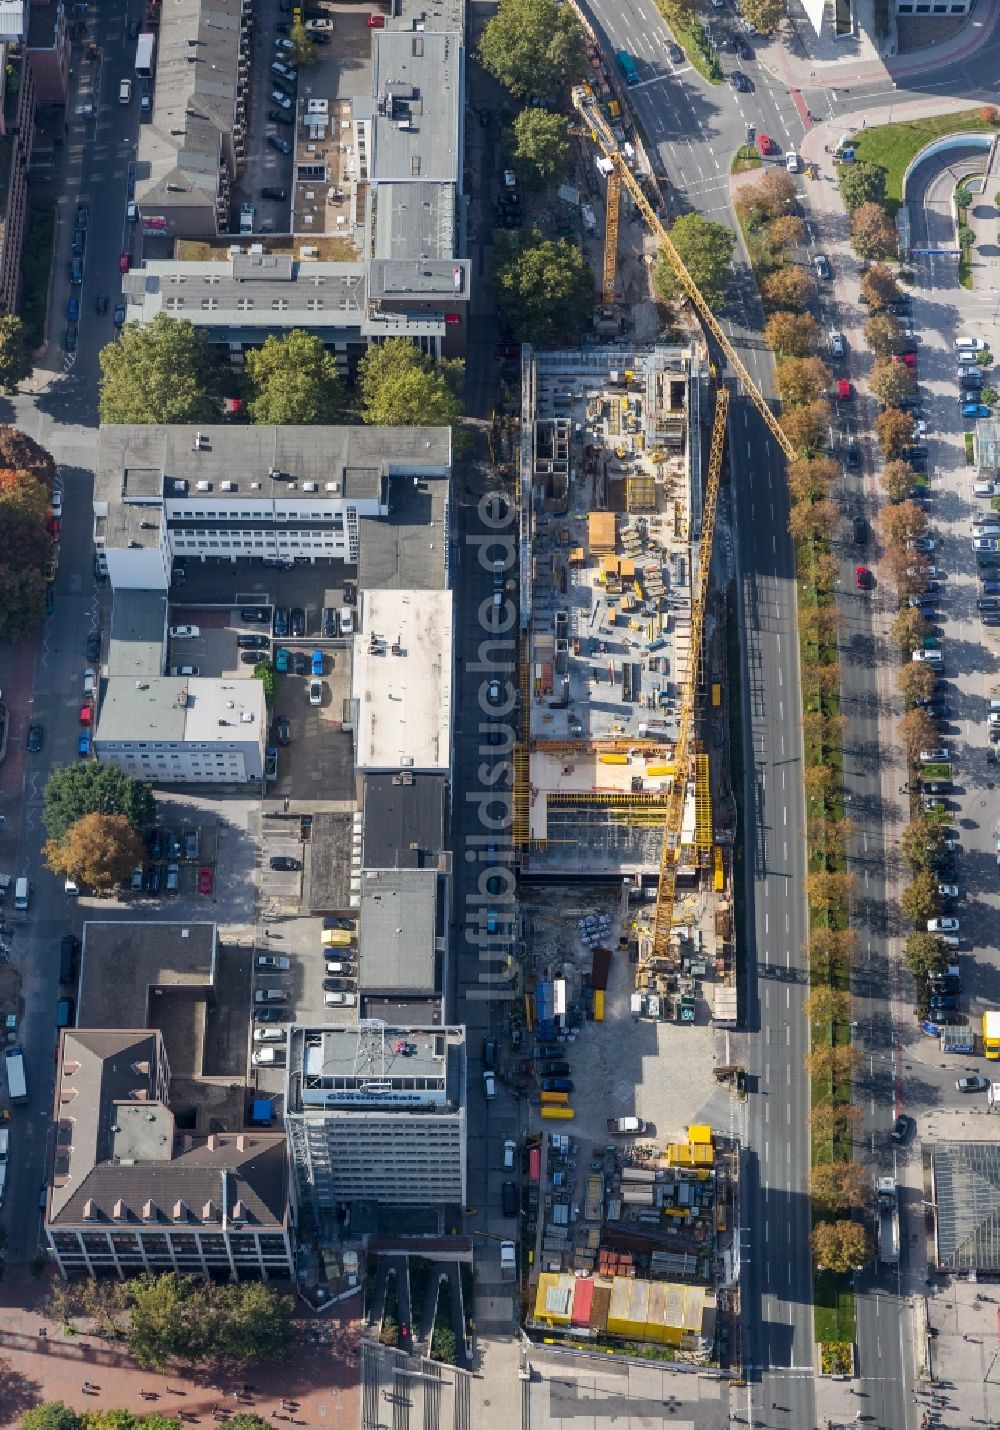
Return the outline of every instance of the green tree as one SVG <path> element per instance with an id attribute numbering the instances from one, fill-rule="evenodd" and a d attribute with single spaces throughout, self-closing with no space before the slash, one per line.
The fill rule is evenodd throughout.
<path id="1" fill-rule="evenodd" d="M 277 1360 L 287 1348 L 292 1338 L 294 1306 L 292 1298 L 266 1283 L 248 1282 L 214 1284 L 213 1293 L 220 1322 L 222 1356 L 237 1364 L 245 1364 L 253 1360 Z"/>
<path id="2" fill-rule="evenodd" d="M 761 35 L 771 35 L 786 15 L 786 0 L 744 0 L 743 11 L 745 17 Z"/>
<path id="3" fill-rule="evenodd" d="M 809 312 L 776 311 L 767 321 L 764 331 L 765 339 L 777 355 L 803 358 L 815 351 L 819 340 L 819 325 Z"/>
<path id="4" fill-rule="evenodd" d="M 713 306 L 720 303 L 725 294 L 731 273 L 735 234 L 726 226 L 706 219 L 696 213 L 689 213 L 676 220 L 669 231 L 674 247 L 706 302 Z M 661 299 L 669 301 L 681 296 L 683 292 L 665 251 L 660 257 L 654 272 L 654 285 Z"/>
<path id="5" fill-rule="evenodd" d="M 883 264 L 876 264 L 862 276 L 860 287 L 862 296 L 873 312 L 884 310 L 888 304 L 897 300 L 900 295 L 900 289 L 891 271 Z"/>
<path id="6" fill-rule="evenodd" d="M 873 364 L 869 379 L 871 389 L 877 399 L 888 407 L 898 407 L 901 401 L 912 394 L 915 388 L 915 378 L 909 367 L 902 363 L 880 358 Z"/>
<path id="7" fill-rule="evenodd" d="M 595 278 L 592 270 L 578 247 L 564 239 L 545 241 L 537 231 L 522 235 L 500 234 L 497 240 L 494 284 L 497 304 L 505 324 L 518 341 L 547 346 L 578 340 L 591 323 L 595 302 Z"/>
<path id="8" fill-rule="evenodd" d="M 517 98 L 532 92 L 551 98 L 559 98 L 586 69 L 586 57 L 582 34 L 572 11 L 559 5 L 556 0 L 501 0 L 498 12 L 486 25 L 480 42 L 479 57 L 485 68 Z"/>
<path id="9" fill-rule="evenodd" d="M 553 179 L 565 173 L 569 164 L 571 150 L 567 122 L 563 116 L 529 106 L 518 113 L 513 122 L 513 154 L 515 166 L 523 179 L 542 180 Z"/>
<path id="10" fill-rule="evenodd" d="M 40 625 L 45 615 L 45 577 L 36 570 L 15 570 L 8 566 L 0 566 L 0 638 L 13 642 L 25 639 Z"/>
<path id="11" fill-rule="evenodd" d="M 219 1284 L 169 1273 L 158 1277 L 144 1276 L 128 1283 L 133 1304 L 129 1335 L 129 1351 L 142 1365 L 163 1370 L 172 1362 L 190 1365 L 205 1361 L 244 1365 L 255 1359 L 277 1358 L 286 1350 L 292 1335 L 292 1298 L 265 1284 L 252 1282 Z"/>
<path id="12" fill-rule="evenodd" d="M 884 197 L 886 174 L 885 170 L 874 164 L 856 161 L 852 164 L 840 165 L 839 186 L 844 205 L 850 210 L 854 210 L 869 202 L 880 203 Z"/>
<path id="13" fill-rule="evenodd" d="M 207 335 L 188 320 L 176 320 L 161 312 L 144 328 L 130 322 L 122 329 L 119 340 L 104 347 L 99 356 L 102 375 L 100 386 L 99 413 L 102 424 L 171 424 L 216 421 L 220 414 L 217 373 Z"/>
<path id="14" fill-rule="evenodd" d="M 920 870 L 915 872 L 911 881 L 903 890 L 900 897 L 900 907 L 905 917 L 918 926 L 937 916 L 940 912 L 942 900 L 938 890 L 938 882 L 935 874 L 929 870 Z"/>
<path id="15" fill-rule="evenodd" d="M 83 1422 L 80 1416 L 61 1401 L 42 1403 L 31 1408 L 22 1415 L 20 1422 L 21 1430 L 82 1430 Z"/>
<path id="16" fill-rule="evenodd" d="M 85 1420 L 86 1430 L 140 1430 L 148 1430 L 150 1421 L 155 1419 L 161 1430 L 171 1430 L 175 1427 L 180 1430 L 181 1421 L 158 1415 L 147 1418 L 134 1415 L 131 1411 L 120 1409 L 97 1409 L 87 1411 Z"/>
<path id="17" fill-rule="evenodd" d="M 448 1326 L 436 1326 L 432 1336 L 431 1357 L 436 1361 L 452 1365 L 457 1365 L 457 1342 L 455 1334 L 452 1328 Z"/>
<path id="18" fill-rule="evenodd" d="M 293 46 L 293 59 L 295 66 L 302 68 L 314 62 L 318 54 L 318 49 L 305 27 L 303 19 L 297 16 L 293 20 L 289 37 Z"/>
<path id="19" fill-rule="evenodd" d="M 789 532 L 796 541 L 813 541 L 828 537 L 835 527 L 839 514 L 836 504 L 831 499 L 822 499 L 809 503 L 796 503 L 789 510 L 788 524 Z M 789 416 L 794 416 L 794 410 Z"/>
<path id="20" fill-rule="evenodd" d="M 947 950 L 941 939 L 935 935 L 924 932 L 915 932 L 907 938 L 904 945 L 903 960 L 904 965 L 913 978 L 920 980 L 926 979 L 930 973 L 938 971 L 944 967 Z"/>
<path id="21" fill-rule="evenodd" d="M 772 254 L 777 255 L 785 254 L 789 250 L 798 246 L 803 242 L 806 230 L 804 219 L 794 214 L 784 214 L 770 221 L 766 226 L 764 233 L 765 240 Z"/>
<path id="22" fill-rule="evenodd" d="M 456 450 L 461 446 L 461 406 L 456 390 L 463 373 L 462 364 L 444 364 L 438 367 L 410 341 L 395 337 L 380 345 L 369 347 L 360 362 L 358 372 L 363 421 L 371 425 L 394 426 L 451 426 Z"/>
<path id="23" fill-rule="evenodd" d="M 340 383 L 335 359 L 317 335 L 296 329 L 278 336 L 270 335 L 261 347 L 249 349 L 244 358 L 252 394 L 249 401 L 249 412 L 254 422 L 263 425 L 334 424 L 342 415 Z"/>
<path id="24" fill-rule="evenodd" d="M 841 1274 L 846 1274 L 867 1264 L 871 1260 L 872 1250 L 864 1225 L 846 1218 L 831 1222 L 821 1222 L 816 1225 L 811 1235 L 811 1245 L 816 1264 L 819 1269 Z"/>
<path id="25" fill-rule="evenodd" d="M 155 824 L 156 810 L 151 786 L 126 774 L 112 765 L 89 762 L 58 767 L 52 772 L 44 788 L 42 819 L 49 838 L 59 839 L 73 823 L 89 813 L 124 815 L 133 827 L 140 832 Z"/>
<path id="26" fill-rule="evenodd" d="M 45 570 L 52 551 L 52 540 L 45 526 L 49 510 L 49 489 L 29 471 L 0 470 L 0 567 L 9 567 L 12 571 Z"/>
<path id="27" fill-rule="evenodd" d="M 866 202 L 853 210 L 850 221 L 851 241 L 855 251 L 860 257 L 867 259 L 884 259 L 897 256 L 898 240 L 895 225 L 881 206 L 872 202 Z"/>
<path id="28" fill-rule="evenodd" d="M 25 326 L 21 318 L 13 314 L 8 314 L 0 318 L 0 390 L 9 393 L 16 391 L 18 384 L 32 373 L 33 363 L 28 344 Z"/>
<path id="29" fill-rule="evenodd" d="M 831 379 L 830 372 L 818 357 L 789 357 L 778 362 L 776 366 L 776 378 L 783 401 L 789 405 L 801 406 L 820 399 L 829 386 Z"/>

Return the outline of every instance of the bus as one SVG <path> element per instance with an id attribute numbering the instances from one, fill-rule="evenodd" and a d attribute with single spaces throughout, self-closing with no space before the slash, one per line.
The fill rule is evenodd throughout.
<path id="1" fill-rule="evenodd" d="M 616 52 L 616 58 L 620 69 L 628 86 L 636 85 L 639 79 L 638 71 L 634 59 L 626 50 L 622 49 Z"/>

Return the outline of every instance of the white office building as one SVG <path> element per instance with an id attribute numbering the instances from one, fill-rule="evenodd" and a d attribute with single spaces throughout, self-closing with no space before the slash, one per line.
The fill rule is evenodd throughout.
<path id="1" fill-rule="evenodd" d="M 115 765 L 133 777 L 161 784 L 232 784 L 259 783 L 263 777 L 268 718 L 262 681 L 251 679 L 232 680 L 191 677 L 152 677 L 134 680 L 116 676 L 103 681 L 93 749 L 100 761 Z"/>
<path id="2" fill-rule="evenodd" d="M 356 1025 L 290 1029 L 285 1104 L 286 1129 L 300 1204 L 311 1203 L 316 1215 L 356 1202 L 416 1207 L 466 1204 L 466 1047 L 463 1027 L 400 1027 L 369 1019 Z"/>

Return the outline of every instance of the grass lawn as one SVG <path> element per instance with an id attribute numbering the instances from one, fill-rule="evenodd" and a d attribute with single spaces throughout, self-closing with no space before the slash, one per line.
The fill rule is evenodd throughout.
<path id="1" fill-rule="evenodd" d="M 853 1294 L 845 1279 L 828 1272 L 817 1272 L 814 1276 L 814 1327 L 815 1339 L 819 1342 L 853 1342 L 856 1334 L 855 1304 Z"/>
<path id="2" fill-rule="evenodd" d="M 988 134 L 995 132 L 994 127 L 983 121 L 979 107 L 969 110 L 879 126 L 859 131 L 853 138 L 857 160 L 875 164 L 886 170 L 886 209 L 894 217 L 901 201 L 902 180 L 907 167 L 919 151 L 936 139 L 951 133 L 977 131 Z"/>

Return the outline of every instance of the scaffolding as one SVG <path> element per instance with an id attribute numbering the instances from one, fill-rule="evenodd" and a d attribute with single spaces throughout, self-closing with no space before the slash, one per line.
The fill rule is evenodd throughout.
<path id="1" fill-rule="evenodd" d="M 612 169 L 608 175 L 606 203 L 606 226 L 604 252 L 602 292 L 602 307 L 605 313 L 610 313 L 614 305 L 621 182 L 617 169 Z"/>
<path id="2" fill-rule="evenodd" d="M 713 836 L 709 765 L 709 756 L 701 752 L 694 757 L 695 777 L 695 845 L 700 857 L 699 862 L 708 862 L 704 857 L 712 848 Z"/>
<path id="3" fill-rule="evenodd" d="M 513 749 L 513 798 L 512 821 L 512 840 L 515 846 L 521 847 L 528 843 L 530 836 L 530 759 L 525 744 L 518 742 Z"/>

